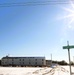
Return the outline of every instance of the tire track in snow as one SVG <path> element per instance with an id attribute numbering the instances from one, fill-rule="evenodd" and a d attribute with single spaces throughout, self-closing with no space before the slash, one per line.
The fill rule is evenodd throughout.
<path id="1" fill-rule="evenodd" d="M 62 67 L 58 66 L 55 67 L 50 70 L 49 68 L 46 68 L 34 71 L 33 74 L 34 75 L 55 75 L 56 71 L 59 75 L 61 75 L 61 73 L 63 73 L 67 75 L 69 74 L 69 71 Z"/>

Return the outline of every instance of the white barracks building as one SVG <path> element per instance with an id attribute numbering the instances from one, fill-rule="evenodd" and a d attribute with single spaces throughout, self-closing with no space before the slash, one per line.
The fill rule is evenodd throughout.
<path id="1" fill-rule="evenodd" d="M 3 57 L 1 60 L 1 65 L 4 66 L 41 66 L 39 67 L 44 66 L 46 65 L 46 62 L 45 57 L 11 57 L 5 56 L 7 57 Z"/>

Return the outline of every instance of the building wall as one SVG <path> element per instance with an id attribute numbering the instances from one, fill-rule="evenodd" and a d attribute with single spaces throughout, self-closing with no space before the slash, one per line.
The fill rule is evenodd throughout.
<path id="1" fill-rule="evenodd" d="M 46 62 L 45 57 L 3 57 L 1 60 L 1 65 L 6 66 L 45 66 L 46 64 Z"/>
<path id="2" fill-rule="evenodd" d="M 52 61 L 50 60 L 46 60 L 46 66 L 51 66 L 52 65 Z"/>

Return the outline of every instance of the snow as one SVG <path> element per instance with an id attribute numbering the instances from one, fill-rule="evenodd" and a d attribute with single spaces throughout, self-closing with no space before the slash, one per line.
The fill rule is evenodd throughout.
<path id="1" fill-rule="evenodd" d="M 0 67 L 0 75 L 70 75 L 69 72 L 69 66 L 57 66 L 53 68 L 47 67 Z M 74 71 L 74 67 L 72 67 L 72 74 Z"/>

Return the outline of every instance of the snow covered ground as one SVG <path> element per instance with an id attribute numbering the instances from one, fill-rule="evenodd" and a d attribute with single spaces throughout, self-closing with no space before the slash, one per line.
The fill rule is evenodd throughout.
<path id="1" fill-rule="evenodd" d="M 57 66 L 53 68 L 45 67 L 40 68 L 42 67 L 0 67 L 0 75 L 69 75 L 69 66 Z M 74 67 L 72 67 L 72 72 L 74 72 Z"/>

